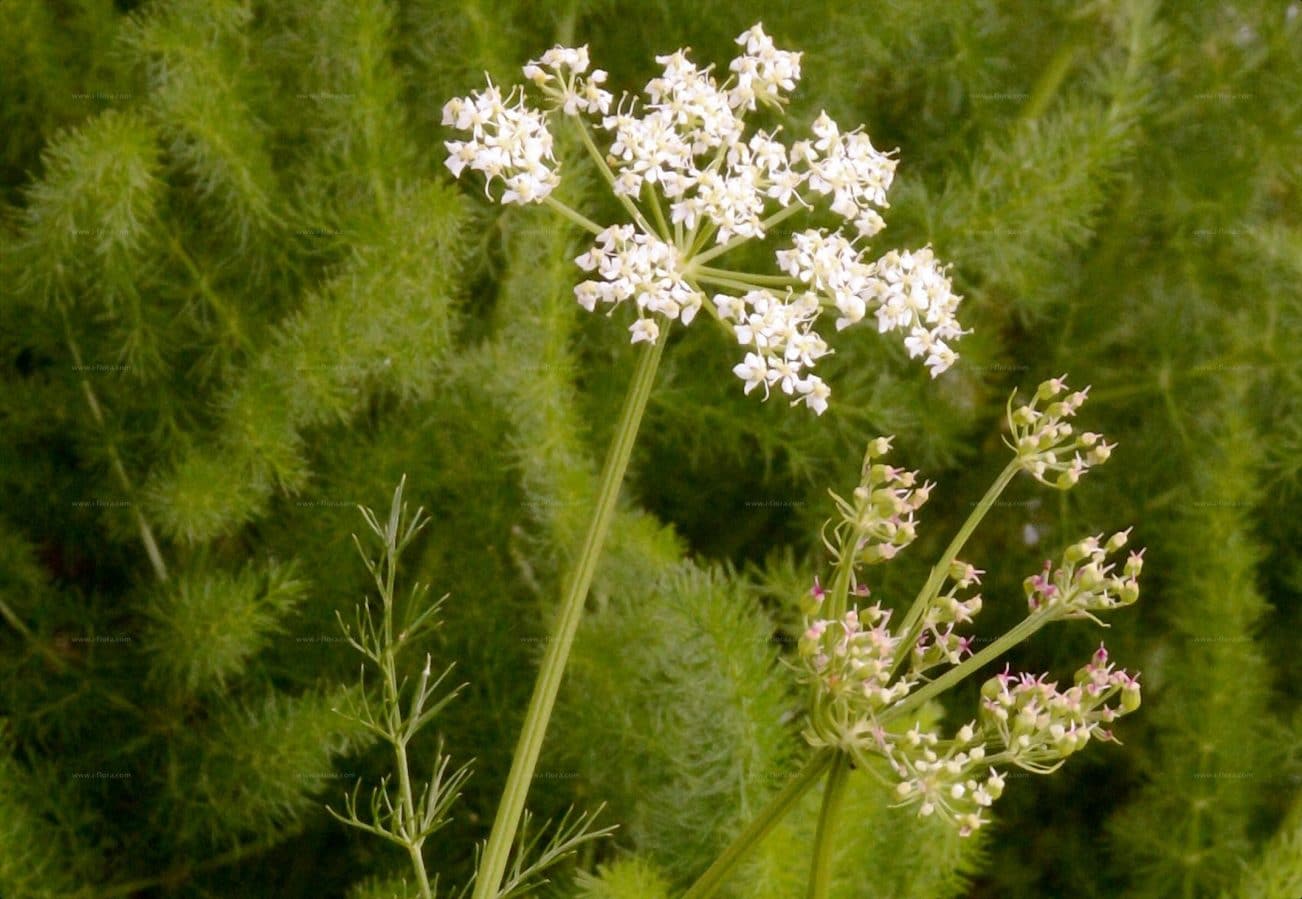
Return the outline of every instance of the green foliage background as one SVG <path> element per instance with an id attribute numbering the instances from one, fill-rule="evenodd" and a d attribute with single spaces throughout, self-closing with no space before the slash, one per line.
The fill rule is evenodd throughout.
<path id="1" fill-rule="evenodd" d="M 1083 420 L 1121 444 L 1110 463 L 1065 495 L 1015 486 L 967 553 L 989 573 L 985 629 L 1017 619 L 1021 579 L 1073 538 L 1130 524 L 1148 551 L 1143 599 L 1106 634 L 1116 659 L 1144 672 L 1145 706 L 1120 729 L 1125 747 L 1093 747 L 1051 778 L 1014 779 L 982 839 L 962 842 L 895 809 L 867 776 L 855 779 L 838 844 L 837 897 L 1302 896 L 1299 498 L 1302 313 L 1302 11 L 1297 3 L 1016 0 L 871 0 L 865 3 L 507 2 L 1 0 L 0 127 L 0 896 L 401 896 L 405 858 L 342 828 L 324 813 L 358 777 L 375 780 L 387 757 L 332 710 L 356 691 L 356 664 L 333 620 L 364 596 L 366 575 L 350 544 L 359 504 L 383 506 L 401 474 L 434 519 L 407 574 L 449 594 L 445 624 L 427 648 L 469 684 L 416 749 L 476 762 L 455 822 L 428 852 L 444 883 L 464 882 L 493 813 L 566 562 L 576 550 L 632 357 L 622 322 L 583 314 L 570 295 L 584 236 L 544 210 L 501 209 L 444 171 L 440 106 L 561 40 L 587 43 L 615 86 L 635 88 L 653 73 L 653 54 L 691 45 L 697 60 L 727 63 L 734 36 L 760 19 L 783 47 L 805 50 L 805 76 L 789 112 L 794 129 L 824 108 L 902 157 L 882 247 L 933 244 L 964 294 L 962 363 L 937 381 L 868 329 L 840 334 L 826 368 L 835 403 L 823 418 L 742 397 L 728 342 L 704 326 L 676 335 L 668 349 L 529 805 L 542 818 L 605 801 L 619 833 L 557 876 L 546 892 L 611 898 L 668 896 L 691 880 L 799 762 L 798 699 L 782 664 L 801 595 L 821 561 L 816 529 L 831 509 L 824 490 L 852 484 L 866 439 L 897 434 L 896 458 L 940 483 L 917 544 L 873 584 L 887 601 L 905 597 L 1004 460 L 997 433 L 1006 394 L 1062 372 L 1094 387 Z M 801 896 L 817 795 L 752 857 L 733 896 Z M 1016 653 L 1015 665 L 1068 675 L 1100 636 L 1084 623 L 1052 630 Z M 604 222 L 616 216 L 577 154 L 569 154 L 566 199 Z"/>

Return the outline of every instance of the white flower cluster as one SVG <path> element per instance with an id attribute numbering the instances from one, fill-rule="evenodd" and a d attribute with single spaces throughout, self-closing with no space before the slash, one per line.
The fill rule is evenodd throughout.
<path id="1" fill-rule="evenodd" d="M 757 102 L 769 105 L 779 105 L 784 101 L 783 92 L 792 92 L 801 75 L 801 53 L 778 50 L 769 36 L 765 34 L 759 23 L 737 38 L 736 43 L 745 47 L 745 54 L 731 61 L 730 69 L 737 79 L 729 94 L 729 105 L 735 109 L 755 110 Z"/>
<path id="2" fill-rule="evenodd" d="M 818 296 L 807 292 L 794 296 L 789 290 L 784 298 L 766 290 L 753 290 L 740 297 L 724 294 L 717 295 L 714 300 L 720 319 L 731 323 L 738 342 L 749 349 L 743 362 L 734 367 L 733 372 L 745 382 L 745 391 L 748 395 L 756 386 L 763 385 L 767 397 L 771 386 L 777 384 L 786 395 L 796 395 L 795 403 L 802 401 L 819 414 L 826 410 L 830 389 L 820 377 L 803 372 L 830 351 L 825 341 L 811 328 L 821 309 Z"/>
<path id="3" fill-rule="evenodd" d="M 887 208 L 886 193 L 893 180 L 897 161 L 873 148 L 867 135 L 857 131 L 842 135 L 836 122 L 823 111 L 810 128 L 818 139 L 812 142 L 801 142 L 793 147 L 793 155 L 808 166 L 809 185 L 816 192 L 833 197 L 831 210 L 854 224 L 861 236 L 872 237 L 884 227 L 884 223 L 872 207 Z"/>
<path id="4" fill-rule="evenodd" d="M 874 263 L 864 263 L 855 247 L 840 233 L 827 234 L 817 229 L 794 234 L 792 249 L 777 251 L 777 263 L 782 270 L 830 298 L 841 315 L 835 323 L 838 330 L 860 322 L 869 312 L 875 315 L 880 333 L 895 330 L 908 332 L 904 343 L 911 357 L 926 356 L 925 363 L 934 377 L 948 369 L 958 358 L 947 342 L 965 334 L 955 315 L 960 298 L 953 294 L 951 282 L 929 247 L 913 252 L 890 251 Z"/>
<path id="5" fill-rule="evenodd" d="M 589 69 L 589 57 L 586 46 L 578 48 L 556 47 L 544 53 L 540 59 L 531 61 L 522 69 L 525 77 L 540 87 L 546 96 L 555 101 L 566 115 L 575 116 L 581 113 L 604 114 L 608 112 L 613 96 L 600 87 L 608 77 L 604 70 L 595 70 L 586 78 L 578 77 Z"/>
<path id="6" fill-rule="evenodd" d="M 516 92 L 504 99 L 496 86 L 446 104 L 443 123 L 472 134 L 469 140 L 447 142 L 450 170 L 458 178 L 466 168 L 505 182 L 502 203 L 547 202 L 595 234 L 597 245 L 577 262 L 603 279 L 578 284 L 575 297 L 588 310 L 636 297 L 640 317 L 631 329 L 633 342 L 658 340 L 662 328 L 655 315 L 688 324 L 708 290 L 715 297 L 710 308 L 745 348 L 745 360 L 733 368 L 748 393 L 762 385 L 766 398 L 774 387 L 820 414 L 827 408 L 830 389 L 811 369 L 831 351 L 815 327 L 824 308 L 836 308 L 838 331 L 875 314 L 879 332 L 902 331 L 910 356 L 922 359 L 935 377 L 958 358 L 949 344 L 965 333 L 954 316 L 960 299 L 930 249 L 890 253 L 869 262 L 856 242 L 877 236 L 898 161 L 876 149 L 860 128 L 846 133 L 823 111 L 811 125 L 811 136 L 786 145 L 775 130 L 748 129 L 745 116 L 763 106 L 780 107 L 801 78 L 801 53 L 778 49 L 758 23 L 735 39 L 743 51 L 728 65 L 728 77 L 720 84 L 711 66 L 699 67 L 684 50 L 655 57 L 663 69 L 638 96 L 625 95 L 617 104 L 605 88 L 607 73 L 591 67 L 587 48 L 554 47 L 524 67 L 524 74 L 550 106 L 576 122 L 585 146 L 633 222 L 613 229 L 592 223 L 551 196 L 558 179 L 544 114 L 528 109 Z M 780 274 L 757 275 L 709 267 L 710 262 L 747 240 L 766 238 L 774 224 L 821 202 L 845 223 L 842 231 L 805 230 L 776 252 Z M 593 135 L 609 135 L 604 151 Z"/>
<path id="7" fill-rule="evenodd" d="M 677 248 L 653 236 L 638 232 L 632 225 L 610 226 L 598 235 L 594 247 L 577 259 L 577 264 L 586 271 L 596 271 L 603 280 L 585 280 L 575 288 L 576 297 L 586 310 L 593 311 L 599 303 L 614 306 L 634 297 L 640 313 L 631 328 L 633 342 L 656 341 L 660 326 L 642 313 L 657 313 L 672 321 L 681 320 L 684 325 L 689 325 L 702 305 L 702 295 L 677 273 Z"/>
<path id="8" fill-rule="evenodd" d="M 458 130 L 471 132 L 471 140 L 445 142 L 449 155 L 446 163 L 455 178 L 467 167 L 484 175 L 486 195 L 493 181 L 500 178 L 506 186 L 500 201 L 505 204 L 524 204 L 542 201 L 560 182 L 554 166 L 553 139 L 543 115 L 525 106 L 522 89 L 515 89 L 504 99 L 499 88 L 490 82 L 486 89 L 464 98 L 452 98 L 443 108 L 442 123 Z"/>

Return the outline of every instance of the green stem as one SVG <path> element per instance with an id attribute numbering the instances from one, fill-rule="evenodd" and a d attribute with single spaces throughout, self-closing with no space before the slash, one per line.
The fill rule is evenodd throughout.
<path id="1" fill-rule="evenodd" d="M 1028 121 L 1041 117 L 1058 91 L 1066 76 L 1076 62 L 1081 49 L 1078 45 L 1069 43 L 1061 47 L 1045 69 L 1021 113 L 1021 119 Z"/>
<path id="2" fill-rule="evenodd" d="M 694 270 L 701 278 L 718 277 L 748 282 L 755 286 L 796 287 L 809 288 L 807 284 L 795 278 L 785 275 L 765 275 L 714 268 L 706 266 L 695 266 Z"/>
<path id="3" fill-rule="evenodd" d="M 705 899 L 715 893 L 727 876 L 749 850 L 763 840 L 773 828 L 797 802 L 819 779 L 836 758 L 836 750 L 824 749 L 815 754 L 796 777 L 776 796 L 771 800 L 685 893 L 681 899 Z"/>
<path id="4" fill-rule="evenodd" d="M 159 887 L 172 891 L 190 881 L 194 875 L 219 869 L 265 852 L 272 848 L 283 838 L 279 837 L 243 845 L 190 866 L 184 865 L 175 866 L 162 874 L 132 881 L 125 881 L 103 886 L 83 889 L 71 895 L 88 899 L 108 899 L 108 897 L 133 896 L 144 891 Z"/>
<path id="5" fill-rule="evenodd" d="M 1006 467 L 987 491 L 951 542 L 940 559 L 932 569 L 928 579 L 913 602 L 898 632 L 905 636 L 900 646 L 904 648 L 895 664 L 896 668 L 908 654 L 908 648 L 912 646 L 917 637 L 915 629 L 930 602 L 934 599 L 945 579 L 951 566 L 976 528 L 1021 468 L 1016 458 Z"/>
<path id="6" fill-rule="evenodd" d="M 663 334 L 660 339 L 644 348 L 639 359 L 603 469 L 596 503 L 582 547 L 568 582 L 552 636 L 543 659 L 490 836 L 486 844 L 475 884 L 473 899 L 495 899 L 505 870 L 530 784 L 595 569 L 615 511 L 616 503 L 667 337 Z"/>
<path id="7" fill-rule="evenodd" d="M 689 243 L 688 257 L 695 257 L 718 230 L 715 223 L 701 216 L 698 220 L 697 226 L 693 231 Z"/>
<path id="8" fill-rule="evenodd" d="M 706 284 L 714 284 L 740 291 L 749 292 L 753 290 L 760 289 L 760 285 L 727 277 L 711 275 L 698 270 L 691 275 L 695 279 Z"/>
<path id="9" fill-rule="evenodd" d="M 825 899 L 830 882 L 833 852 L 833 833 L 838 813 L 843 800 L 849 773 L 849 761 L 845 753 L 838 753 L 827 778 L 815 839 L 808 893 L 808 899 Z"/>
<path id="10" fill-rule="evenodd" d="M 403 726 L 401 710 L 401 689 L 398 681 L 396 651 L 393 635 L 393 610 L 397 569 L 398 543 L 391 542 L 385 555 L 386 563 L 382 588 L 383 611 L 383 644 L 382 665 L 384 674 L 389 737 L 393 745 L 399 784 L 399 800 L 402 810 L 401 821 L 395 831 L 404 840 L 415 872 L 422 899 L 432 899 L 432 892 L 422 853 L 422 843 L 406 749 L 408 734 Z M 396 540 L 397 536 L 391 535 L 391 540 Z"/>
<path id="11" fill-rule="evenodd" d="M 667 242 L 673 240 L 673 235 L 665 218 L 663 210 L 654 186 L 644 183 L 644 188 L 650 199 L 648 204 L 659 228 L 659 235 Z"/>
<path id="12" fill-rule="evenodd" d="M 605 158 L 595 143 L 585 123 L 580 117 L 578 120 L 580 136 L 589 154 L 593 159 L 606 182 L 614 189 L 615 178 Z M 651 235 L 655 233 L 631 199 L 625 195 L 616 192 L 616 197 L 633 219 L 646 234 Z"/>
<path id="13" fill-rule="evenodd" d="M 237 348 L 248 349 L 249 342 L 240 325 L 238 317 L 231 309 L 212 289 L 205 274 L 201 271 L 193 258 L 174 235 L 168 235 L 168 241 L 173 253 L 182 263 L 194 280 L 196 286 L 200 293 L 225 324 Z M 382 185 L 377 184 L 375 189 L 382 192 Z"/>
<path id="14" fill-rule="evenodd" d="M 883 724 L 906 715 L 967 677 L 1008 650 L 1024 641 L 1037 631 L 1058 617 L 1052 610 L 1031 615 L 982 650 L 914 692 L 898 704 L 885 711 L 878 720 Z"/>
<path id="15" fill-rule="evenodd" d="M 716 246 L 693 257 L 698 264 L 705 263 L 752 239 L 745 236 L 739 236 L 723 244 Z M 793 202 L 790 206 L 786 207 L 763 221 L 762 226 L 765 230 L 804 209 L 799 203 Z"/>
<path id="16" fill-rule="evenodd" d="M 158 580 L 165 583 L 168 579 L 168 570 L 154 534 L 139 505 L 134 501 L 135 491 L 116 446 L 107 431 L 106 420 L 96 394 L 87 378 L 82 377 L 81 384 L 86 400 L 96 423 L 104 433 L 106 450 L 114 473 L 124 491 L 132 498 L 132 510 L 148 557 Z M 75 365 L 78 371 L 84 371 L 85 367 L 65 309 L 62 304 L 57 304 L 64 326 L 66 340 Z"/>
<path id="17" fill-rule="evenodd" d="M 605 229 L 569 206 L 549 195 L 543 200 L 547 205 L 574 223 L 594 234 L 599 234 Z"/>
<path id="18" fill-rule="evenodd" d="M 423 858 L 422 848 L 423 840 L 418 838 L 419 824 L 415 808 L 413 792 L 408 766 L 405 736 L 395 740 L 394 746 L 401 791 L 401 801 L 405 810 L 404 814 L 407 819 L 402 830 L 412 864 L 416 872 L 422 899 L 432 899 L 432 892 L 428 875 Z"/>

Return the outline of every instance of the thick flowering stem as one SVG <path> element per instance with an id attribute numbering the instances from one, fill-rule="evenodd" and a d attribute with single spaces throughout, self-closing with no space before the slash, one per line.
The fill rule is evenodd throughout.
<path id="1" fill-rule="evenodd" d="M 902 645 L 910 648 L 918 636 L 918 625 L 927 607 L 936 597 L 953 563 L 972 534 L 1021 468 L 1015 459 L 999 475 L 964 523 L 932 570 L 928 579 L 915 599 L 901 625 L 900 632 L 904 637 Z M 895 664 L 895 669 L 906 657 L 907 653 L 901 653 Z"/>
<path id="2" fill-rule="evenodd" d="M 684 894 L 682 899 L 704 899 L 713 895 L 748 851 L 763 840 L 772 829 L 819 779 L 837 757 L 836 750 L 824 749 L 815 754 L 796 777 L 778 794 L 771 800 Z"/>
<path id="3" fill-rule="evenodd" d="M 843 753 L 838 753 L 832 764 L 824 790 L 823 799 L 815 839 L 807 899 L 822 899 L 826 897 L 831 879 L 831 865 L 833 853 L 833 837 L 837 816 L 844 797 L 844 793 L 850 770 L 848 757 Z"/>
<path id="4" fill-rule="evenodd" d="M 583 544 L 567 584 L 551 638 L 547 646 L 492 829 L 482 857 L 473 895 L 474 899 L 495 899 L 504 875 L 529 788 L 594 572 L 615 511 L 615 506 L 667 337 L 662 337 L 642 350 L 604 466 L 595 506 Z"/>

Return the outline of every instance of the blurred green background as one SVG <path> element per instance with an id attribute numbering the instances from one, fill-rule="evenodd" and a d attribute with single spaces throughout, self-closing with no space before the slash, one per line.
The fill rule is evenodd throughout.
<path id="1" fill-rule="evenodd" d="M 901 158 L 879 249 L 933 245 L 963 295 L 961 363 L 935 382 L 893 339 L 850 328 L 820 370 L 835 392 L 826 416 L 743 397 L 730 341 L 705 326 L 677 332 L 669 344 L 529 805 L 543 818 L 601 802 L 620 832 L 558 873 L 544 895 L 649 896 L 688 884 L 798 764 L 800 696 L 783 665 L 801 594 L 824 563 L 817 529 L 832 510 L 825 490 L 851 488 L 867 439 L 895 434 L 894 458 L 938 483 L 915 546 L 873 576 L 875 597 L 903 602 L 1006 459 L 998 433 L 1007 394 L 1063 372 L 1093 389 L 1079 424 L 1119 442 L 1111 461 L 1063 495 L 1018 481 L 965 553 L 988 573 L 980 633 L 997 634 L 1021 615 L 1021 579 L 1080 536 L 1134 525 L 1133 543 L 1148 547 L 1142 598 L 1103 634 L 1118 664 L 1143 671 L 1145 706 L 1118 729 L 1124 746 L 1091 746 L 1050 778 L 1013 777 L 992 826 L 970 842 L 925 825 L 862 777 L 838 838 L 837 897 L 1302 896 L 1299 497 L 1302 5 L 1283 2 L 972 2 L 917 0 L 842 3 L 505 2 L 0 0 L 0 896 L 404 896 L 402 854 L 342 828 L 324 812 L 356 780 L 385 772 L 386 754 L 330 710 L 356 688 L 357 661 L 333 620 L 365 596 L 366 573 L 351 544 L 359 504 L 384 508 L 399 477 L 434 517 L 405 574 L 449 595 L 444 626 L 427 648 L 469 685 L 416 746 L 431 760 L 437 740 L 475 770 L 450 827 L 427 850 L 445 885 L 464 882 L 493 814 L 561 578 L 579 540 L 632 359 L 623 319 L 586 315 L 571 298 L 585 237 L 545 210 L 496 207 L 443 169 L 441 104 L 493 80 L 513 84 L 523 63 L 558 41 L 586 43 L 618 93 L 655 75 L 654 55 L 682 47 L 725 71 L 735 36 L 759 20 L 782 47 L 804 51 L 804 74 L 783 126 L 798 135 L 822 108 Z M 730 888 L 736 897 L 802 896 L 815 804 L 791 816 Z M 1045 631 L 1014 654 L 1014 666 L 1069 677 L 1099 642 L 1097 628 L 1078 622 Z M 619 214 L 576 152 L 568 152 L 563 198 L 603 223 Z M 951 726 L 971 714 L 974 684 L 944 712 Z M 770 245 L 744 261 L 767 268 Z"/>

